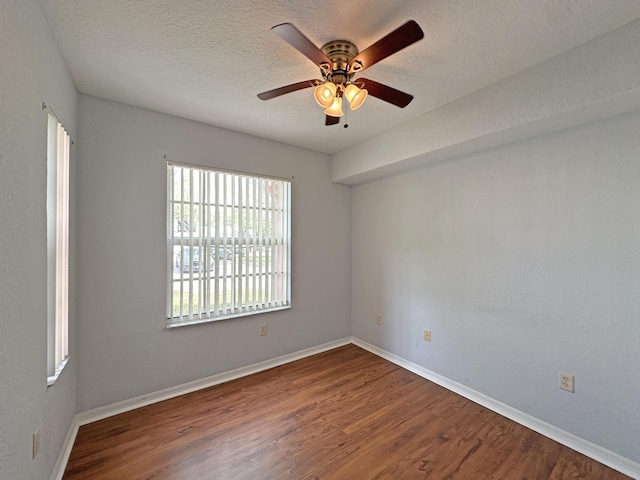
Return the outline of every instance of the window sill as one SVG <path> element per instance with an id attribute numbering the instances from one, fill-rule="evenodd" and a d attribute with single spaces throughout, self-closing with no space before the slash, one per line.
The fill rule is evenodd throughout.
<path id="1" fill-rule="evenodd" d="M 193 319 L 179 322 L 175 321 L 167 320 L 166 329 L 170 329 L 187 326 L 215 322 L 234 318 L 243 317 L 290 309 L 292 308 L 290 304 L 286 306 L 284 306 L 254 311 L 244 312 L 222 316 L 209 318 Z"/>
<path id="2" fill-rule="evenodd" d="M 55 371 L 53 375 L 47 377 L 47 387 L 54 385 L 64 368 L 67 364 L 70 357 L 68 355 L 58 366 Z"/>

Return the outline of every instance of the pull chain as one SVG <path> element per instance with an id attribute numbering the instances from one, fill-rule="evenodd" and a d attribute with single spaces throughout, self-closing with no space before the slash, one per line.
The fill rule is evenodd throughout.
<path id="1" fill-rule="evenodd" d="M 345 122 L 344 127 L 345 129 L 349 127 L 348 123 L 347 122 L 347 117 L 348 105 L 344 110 L 344 116 Z"/>

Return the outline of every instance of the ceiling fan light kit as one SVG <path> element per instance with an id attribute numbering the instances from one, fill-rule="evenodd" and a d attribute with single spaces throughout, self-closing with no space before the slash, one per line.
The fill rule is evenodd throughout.
<path id="1" fill-rule="evenodd" d="M 339 117 L 343 116 L 342 99 L 346 97 L 352 111 L 362 106 L 369 94 L 384 101 L 403 108 L 412 101 L 413 96 L 377 82 L 363 78 L 354 81 L 354 76 L 378 62 L 423 38 L 424 33 L 415 21 L 410 20 L 360 53 L 354 43 L 346 40 L 334 40 L 318 48 L 292 24 L 284 23 L 271 28 L 275 33 L 307 57 L 319 67 L 322 80 L 314 79 L 293 84 L 260 93 L 258 97 L 262 100 L 266 100 L 309 87 L 314 87 L 314 99 L 323 108 L 326 115 L 325 125 L 334 125 L 339 123 Z"/>
<path id="2" fill-rule="evenodd" d="M 342 116 L 341 104 L 342 105 L 341 97 L 346 98 L 349 102 L 351 110 L 355 110 L 363 104 L 368 94 L 367 90 L 358 88 L 354 83 L 350 83 L 345 86 L 343 85 L 336 86 L 333 82 L 327 80 L 326 82 L 321 84 L 316 87 L 314 94 L 316 101 L 321 107 L 325 108 L 325 114 L 333 116 Z"/>

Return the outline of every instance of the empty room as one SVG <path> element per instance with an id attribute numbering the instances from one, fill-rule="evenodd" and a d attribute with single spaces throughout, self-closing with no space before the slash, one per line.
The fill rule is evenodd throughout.
<path id="1" fill-rule="evenodd" d="M 266 479 L 640 480 L 640 24 L 638 0 L 468 0 L 315 2 L 184 0 L 0 0 L 0 480 Z"/>

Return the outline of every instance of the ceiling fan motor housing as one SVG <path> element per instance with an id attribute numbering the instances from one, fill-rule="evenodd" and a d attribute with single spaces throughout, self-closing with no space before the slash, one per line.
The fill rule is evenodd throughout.
<path id="1" fill-rule="evenodd" d="M 324 79 L 332 82 L 337 86 L 344 87 L 351 79 L 354 73 L 349 73 L 349 63 L 359 52 L 357 48 L 352 42 L 345 40 L 335 40 L 325 44 L 321 48 L 322 52 L 330 59 L 332 63 L 330 71 L 321 70 Z"/>

